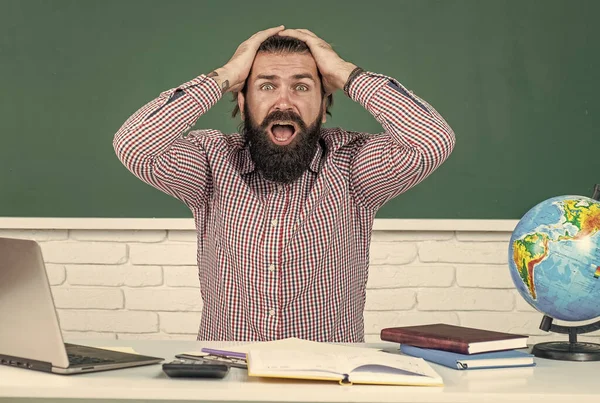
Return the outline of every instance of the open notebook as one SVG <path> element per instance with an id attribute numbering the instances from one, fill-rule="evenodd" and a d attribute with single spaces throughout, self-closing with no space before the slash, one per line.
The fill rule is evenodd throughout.
<path id="1" fill-rule="evenodd" d="M 430 386 L 443 386 L 443 380 L 424 359 L 401 355 L 391 354 L 368 348 L 356 347 L 315 342 L 294 338 L 289 338 L 277 341 L 254 343 L 227 349 L 231 351 L 244 352 L 247 356 L 249 376 L 339 381 L 342 384 L 376 384 Z"/>

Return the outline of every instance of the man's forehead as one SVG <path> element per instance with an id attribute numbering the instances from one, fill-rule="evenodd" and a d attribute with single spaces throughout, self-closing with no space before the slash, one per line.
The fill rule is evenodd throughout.
<path id="1" fill-rule="evenodd" d="M 316 62 L 311 54 L 307 52 L 303 53 L 273 53 L 259 52 L 256 56 L 252 68 L 251 76 L 255 79 L 259 76 L 275 76 L 279 78 L 288 78 L 301 74 L 308 73 L 313 76 L 315 80 L 318 80 L 318 75 Z"/>

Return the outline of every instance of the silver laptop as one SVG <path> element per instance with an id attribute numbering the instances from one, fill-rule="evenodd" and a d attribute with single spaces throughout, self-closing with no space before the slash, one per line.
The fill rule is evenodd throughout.
<path id="1" fill-rule="evenodd" d="M 138 355 L 64 343 L 40 247 L 36 241 L 5 238 L 0 238 L 0 364 L 61 374 L 72 374 L 92 372 L 151 364 L 160 363 L 163 358 Z"/>

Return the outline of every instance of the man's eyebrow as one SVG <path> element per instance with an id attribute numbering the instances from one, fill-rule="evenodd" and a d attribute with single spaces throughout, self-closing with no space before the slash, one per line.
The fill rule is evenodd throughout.
<path id="1" fill-rule="evenodd" d="M 302 73 L 300 74 L 296 74 L 292 76 L 292 78 L 297 80 L 302 79 L 309 79 L 313 81 L 314 82 L 316 82 L 312 74 L 308 73 Z M 257 75 L 256 80 L 262 79 L 269 80 L 275 80 L 280 78 L 280 77 L 276 75 L 272 75 L 261 74 Z"/>
<path id="2" fill-rule="evenodd" d="M 304 79 L 304 78 L 312 80 L 314 82 L 315 80 L 311 73 L 303 73 L 301 74 L 297 74 L 292 77 L 295 79 Z"/>
<path id="3" fill-rule="evenodd" d="M 279 78 L 279 76 L 275 75 L 270 75 L 260 74 L 256 76 L 257 81 L 259 79 L 273 80 L 277 78 Z"/>

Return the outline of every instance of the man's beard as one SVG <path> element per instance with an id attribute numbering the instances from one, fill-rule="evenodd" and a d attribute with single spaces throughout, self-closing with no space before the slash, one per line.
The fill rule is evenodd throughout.
<path id="1" fill-rule="evenodd" d="M 244 120 L 243 133 L 249 145 L 249 149 L 252 160 L 265 179 L 273 182 L 284 183 L 290 183 L 298 179 L 308 168 L 316 152 L 320 135 L 321 121 L 319 117 L 307 128 L 300 116 L 293 111 L 275 111 L 265 117 L 260 126 L 255 124 L 246 105 L 246 119 Z M 267 131 L 273 121 L 292 121 L 296 123 L 298 131 L 291 143 L 284 146 L 277 145 L 271 140 Z"/>

